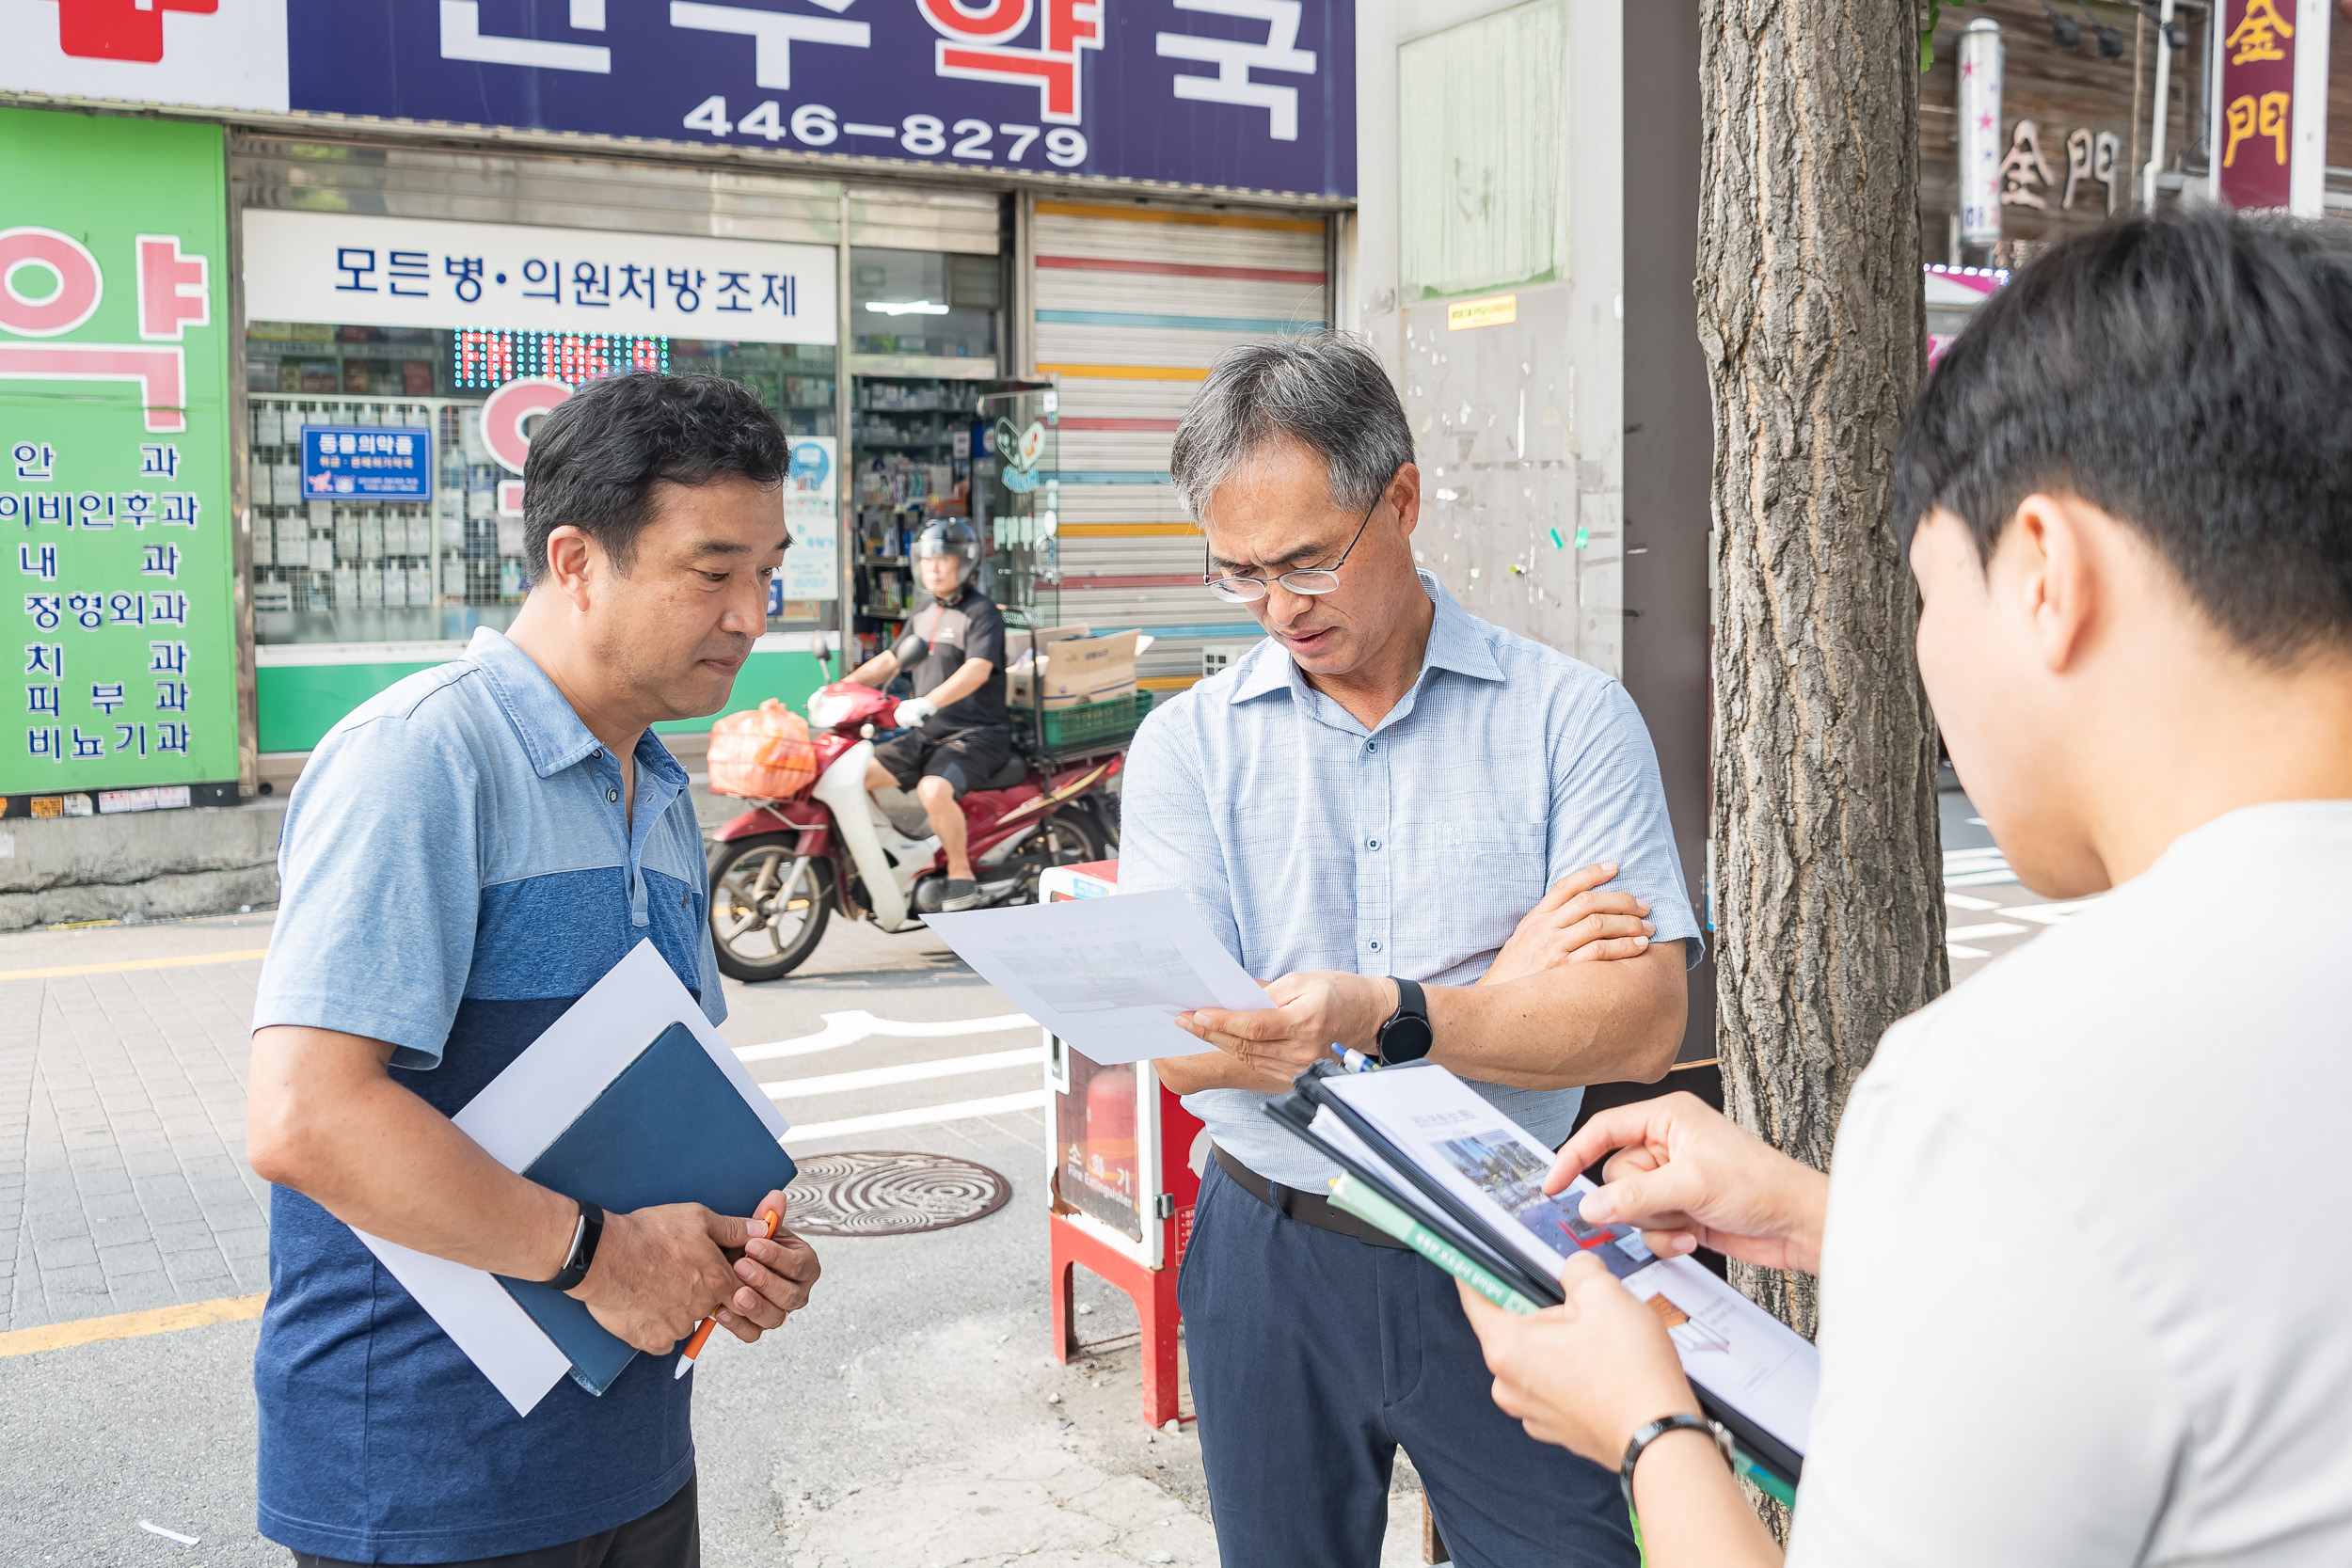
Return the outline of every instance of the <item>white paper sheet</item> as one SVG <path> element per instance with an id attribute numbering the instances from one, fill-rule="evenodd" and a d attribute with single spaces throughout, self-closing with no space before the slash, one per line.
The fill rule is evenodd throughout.
<path id="1" fill-rule="evenodd" d="M 1215 1049 L 1172 1023 L 1177 1013 L 1201 1007 L 1255 1011 L 1274 1005 L 1260 986 L 1242 970 L 1181 892 L 1160 891 L 925 917 L 927 926 L 1015 1006 L 1101 1066 L 1192 1054 Z"/>
<path id="2" fill-rule="evenodd" d="M 779 1140 L 789 1128 L 648 939 L 641 942 L 454 1116 L 453 1122 L 502 1164 L 518 1172 L 539 1157 L 635 1058 L 674 1022 L 684 1023 Z M 568 1360 L 491 1274 L 389 1242 L 355 1228 L 359 1238 L 518 1412 L 525 1417 L 569 1369 Z"/>
<path id="3" fill-rule="evenodd" d="M 1540 1186 L 1553 1161 L 1552 1151 L 1491 1105 L 1469 1085 L 1442 1068 L 1425 1066 L 1346 1076 L 1328 1083 L 1333 1091 L 1457 1199 L 1480 1215 L 1541 1274 L 1555 1276 L 1577 1248 L 1594 1250 L 1639 1300 L 1662 1295 L 1674 1309 L 1661 1312 L 1688 1375 L 1802 1453 L 1808 1444 L 1810 1413 L 1820 1386 L 1816 1348 L 1691 1259 L 1656 1259 L 1629 1230 L 1616 1241 L 1583 1222 L 1576 1208 L 1593 1185 L 1581 1178 L 1556 1197 L 1546 1197 Z"/>

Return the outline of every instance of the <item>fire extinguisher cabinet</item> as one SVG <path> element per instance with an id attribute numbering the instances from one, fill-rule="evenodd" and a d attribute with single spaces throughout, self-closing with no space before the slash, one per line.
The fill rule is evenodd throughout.
<path id="1" fill-rule="evenodd" d="M 1082 1266 L 1130 1295 L 1141 1328 L 1143 1416 L 1153 1427 L 1183 1418 L 1180 1408 L 1178 1270 L 1192 1223 L 1209 1144 L 1205 1129 L 1161 1083 L 1149 1062 L 1109 1067 L 1097 1065 L 1048 1031 L 1044 1037 L 1048 1086 L 1053 1092 L 1046 1146 L 1054 1354 L 1063 1362 L 1083 1347 L 1076 1337 L 1072 1270 Z M 1041 896 L 1047 902 L 1115 895 L 1116 861 L 1049 869 L 1041 878 Z"/>

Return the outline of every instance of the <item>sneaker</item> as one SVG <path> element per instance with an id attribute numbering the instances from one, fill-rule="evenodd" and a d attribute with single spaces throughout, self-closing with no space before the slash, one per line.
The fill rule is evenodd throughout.
<path id="1" fill-rule="evenodd" d="M 941 912 L 958 912 L 971 909 L 980 901 L 977 880 L 955 879 L 946 881 L 943 889 L 943 900 L 940 907 Z"/>

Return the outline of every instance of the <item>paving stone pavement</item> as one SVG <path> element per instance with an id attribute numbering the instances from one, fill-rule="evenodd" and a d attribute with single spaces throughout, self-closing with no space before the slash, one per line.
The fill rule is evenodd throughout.
<path id="1" fill-rule="evenodd" d="M 261 962 L 238 963 L 0 981 L 0 1331 L 263 1291 L 267 1281 L 266 1187 L 243 1164 L 246 1067 L 250 1000 Z M 241 919 L 257 948 L 267 941 L 268 916 Z M 226 922 L 207 922 L 203 944 L 221 948 Z M 48 966 L 20 942 L 9 955 L 27 967 Z M 58 946 L 59 962 L 85 956 Z"/>

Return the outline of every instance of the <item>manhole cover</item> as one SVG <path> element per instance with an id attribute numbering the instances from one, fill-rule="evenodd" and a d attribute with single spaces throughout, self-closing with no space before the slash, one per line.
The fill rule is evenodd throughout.
<path id="1" fill-rule="evenodd" d="M 888 1236 L 940 1229 L 974 1221 L 995 1212 L 1011 1196 L 1009 1182 L 997 1173 L 977 1164 L 927 1153 L 865 1151 L 816 1155 L 799 1163 L 799 1175 L 787 1190 L 787 1227 L 799 1234 L 819 1236 Z"/>

